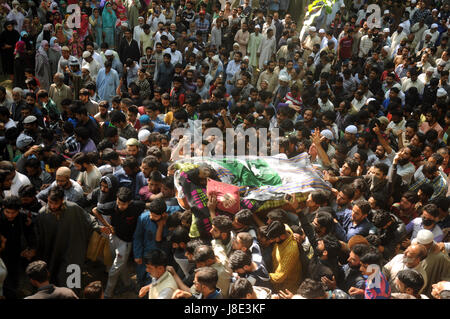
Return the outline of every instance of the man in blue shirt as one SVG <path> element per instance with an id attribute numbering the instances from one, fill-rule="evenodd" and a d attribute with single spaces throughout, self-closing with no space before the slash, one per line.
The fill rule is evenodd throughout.
<path id="1" fill-rule="evenodd" d="M 366 219 L 371 208 L 369 203 L 365 200 L 358 200 L 355 201 L 351 212 L 346 211 L 342 217 L 342 225 L 346 233 L 346 240 L 348 240 L 355 235 L 367 236 L 370 230 L 373 226 L 371 222 Z"/>
<path id="2" fill-rule="evenodd" d="M 100 70 L 97 76 L 96 84 L 98 89 L 98 94 L 102 100 L 106 100 L 110 103 L 112 99 L 116 94 L 117 87 L 119 86 L 119 76 L 116 70 L 112 69 L 112 63 L 108 60 L 104 63 L 105 67 Z"/>
<path id="3" fill-rule="evenodd" d="M 164 200 L 160 199 L 156 199 L 149 204 L 149 209 L 140 215 L 134 235 L 133 242 L 133 249 L 134 259 L 137 264 L 136 269 L 138 285 L 141 287 L 150 283 L 151 279 L 149 275 L 146 271 L 146 267 L 142 259 L 149 254 L 152 250 L 161 249 L 161 241 L 166 238 L 168 234 L 168 230 L 164 223 L 167 219 L 167 208 Z"/>
<path id="4" fill-rule="evenodd" d="M 119 187 L 126 187 L 132 190 L 133 195 L 133 199 L 138 200 L 140 199 L 139 195 L 139 191 L 143 186 L 147 185 L 147 181 L 144 175 L 140 170 L 140 166 L 136 159 L 136 158 L 129 156 L 125 158 L 122 164 L 122 168 L 115 172 L 114 174 L 118 179 L 119 183 Z"/>

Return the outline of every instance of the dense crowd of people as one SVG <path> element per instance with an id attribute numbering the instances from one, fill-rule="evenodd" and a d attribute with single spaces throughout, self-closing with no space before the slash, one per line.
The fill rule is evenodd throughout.
<path id="1" fill-rule="evenodd" d="M 165 299 L 291 299 L 449 299 L 450 293 L 449 225 L 450 43 L 450 7 L 448 1 L 429 0 L 336 2 L 331 20 L 300 29 L 301 15 L 291 10 L 294 0 L 224 1 L 207 0 L 23 1 L 0 0 L 0 39 L 2 70 L 12 83 L 12 91 L 0 85 L 0 299 L 116 298 L 126 291 L 136 294 L 136 298 Z M 269 130 L 267 146 L 270 155 L 290 159 L 305 155 L 331 191 L 318 189 L 305 194 L 286 194 L 283 206 L 258 212 L 243 208 L 233 215 L 218 209 L 219 198 L 213 194 L 206 200 L 210 215 L 201 217 L 211 231 L 195 236 L 199 212 L 184 201 L 177 182 L 177 160 L 194 156 L 214 156 L 230 150 L 224 140 L 211 137 L 195 142 L 173 131 L 202 132 L 209 128 L 233 129 L 238 140 L 245 140 L 245 154 L 265 155 L 261 148 L 244 139 L 246 130 Z M 193 164 L 187 175 L 202 186 L 215 173 L 212 167 Z M 367 8 L 372 3 L 381 6 L 381 22 L 373 28 Z M 107 276 L 86 279 L 84 269 L 99 264 Z M 82 268 L 83 286 L 69 286 L 74 265 Z M 74 27 L 67 6 L 76 3 L 80 8 L 79 25 Z M 187 151 L 179 146 L 188 142 Z"/>

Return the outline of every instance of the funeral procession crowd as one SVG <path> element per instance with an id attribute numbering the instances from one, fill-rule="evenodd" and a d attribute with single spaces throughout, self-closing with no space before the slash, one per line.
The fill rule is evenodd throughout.
<path id="1" fill-rule="evenodd" d="M 450 81 L 450 0 L 333 0 L 331 8 L 297 0 L 0 0 L 0 67 L 3 81 L 0 85 L 0 299 L 406 299 L 450 299 L 450 181 Z"/>

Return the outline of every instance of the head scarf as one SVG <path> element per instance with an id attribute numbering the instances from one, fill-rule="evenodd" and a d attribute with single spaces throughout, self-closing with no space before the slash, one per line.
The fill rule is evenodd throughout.
<path id="1" fill-rule="evenodd" d="M 109 174 L 104 176 L 100 179 L 100 183 L 105 182 L 108 186 L 108 192 L 103 193 L 105 192 L 100 191 L 100 194 L 98 200 L 97 206 L 97 210 L 101 213 L 114 208 L 115 203 L 116 199 L 116 194 L 119 187 L 119 183 L 117 177 L 112 174 Z"/>
<path id="2" fill-rule="evenodd" d="M 83 13 L 81 18 L 81 22 L 79 32 L 80 37 L 84 39 L 85 35 L 86 37 L 87 35 L 89 24 L 89 20 L 88 15 Z"/>
<path id="3" fill-rule="evenodd" d="M 18 41 L 16 44 L 15 48 L 14 55 L 19 54 L 23 54 L 25 52 L 26 46 L 25 42 L 23 41 Z"/>
<path id="4" fill-rule="evenodd" d="M 28 33 L 26 31 L 22 31 L 20 34 L 21 38 L 21 40 L 26 36 L 28 36 Z"/>
<path id="5" fill-rule="evenodd" d="M 54 51 L 61 52 L 61 48 L 58 43 L 56 43 L 54 42 L 58 39 L 56 37 L 52 37 L 50 40 L 50 46 Z"/>
<path id="6" fill-rule="evenodd" d="M 42 40 L 42 41 L 38 50 L 39 54 L 42 55 L 47 62 L 48 64 L 48 57 L 47 53 L 44 48 L 48 43 L 48 41 L 46 40 Z"/>

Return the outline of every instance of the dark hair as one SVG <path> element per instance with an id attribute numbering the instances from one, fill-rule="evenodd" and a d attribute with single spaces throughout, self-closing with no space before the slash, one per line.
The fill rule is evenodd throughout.
<path id="1" fill-rule="evenodd" d="M 361 200 L 356 200 L 353 205 L 359 207 L 362 212 L 364 215 L 368 215 L 369 212 L 371 208 L 370 205 L 367 200 L 359 199 Z"/>
<path id="2" fill-rule="evenodd" d="M 378 163 L 374 165 L 374 167 L 380 170 L 383 174 L 384 175 L 386 176 L 387 175 L 389 170 L 389 166 L 387 164 L 383 163 Z"/>
<path id="3" fill-rule="evenodd" d="M 331 231 L 334 225 L 334 221 L 332 216 L 330 213 L 323 211 L 318 211 L 316 215 L 317 223 L 318 223 L 320 227 L 325 227 L 327 235 Z"/>
<path id="4" fill-rule="evenodd" d="M 111 123 L 117 123 L 126 122 L 126 118 L 125 114 L 118 110 L 113 110 L 110 114 Z"/>
<path id="5" fill-rule="evenodd" d="M 429 214 L 436 218 L 437 217 L 439 216 L 439 211 L 438 207 L 434 204 L 428 204 L 422 207 L 422 212 L 425 211 Z"/>
<path id="6" fill-rule="evenodd" d="M 267 218 L 271 220 L 272 221 L 278 221 L 282 223 L 287 223 L 287 214 L 283 209 L 279 208 L 271 210 L 267 215 Z"/>
<path id="7" fill-rule="evenodd" d="M 27 197 L 35 197 L 37 193 L 37 191 L 35 187 L 31 184 L 27 185 L 24 185 L 20 187 L 18 193 L 20 198 Z"/>
<path id="8" fill-rule="evenodd" d="M 328 197 L 325 193 L 325 192 L 320 190 L 316 191 L 310 192 L 312 200 L 317 204 L 321 206 L 327 204 L 328 202 Z"/>
<path id="9" fill-rule="evenodd" d="M 353 199 L 355 193 L 355 189 L 354 188 L 351 184 L 346 184 L 341 188 L 341 192 L 351 200 Z"/>
<path id="10" fill-rule="evenodd" d="M 122 167 L 127 167 L 131 169 L 139 168 L 139 164 L 136 158 L 132 156 L 128 156 L 123 160 Z"/>
<path id="11" fill-rule="evenodd" d="M 48 281 L 50 276 L 46 262 L 41 260 L 36 260 L 38 261 L 31 262 L 27 267 L 25 272 L 29 278 L 38 282 L 41 283 Z"/>
<path id="12" fill-rule="evenodd" d="M 309 278 L 306 278 L 302 283 L 299 288 L 297 292 L 303 297 L 307 299 L 313 299 L 317 298 L 324 297 L 326 293 L 326 290 L 324 286 L 321 282 L 315 281 Z"/>
<path id="13" fill-rule="evenodd" d="M 221 216 L 216 216 L 212 221 L 212 225 L 216 227 L 220 232 L 225 233 L 230 233 L 232 229 L 232 221 L 229 217 L 224 215 L 219 215 Z"/>
<path id="14" fill-rule="evenodd" d="M 90 283 L 85 287 L 83 292 L 84 298 L 85 299 L 100 299 L 103 293 L 103 289 L 101 281 L 99 280 L 100 281 L 95 281 Z"/>
<path id="15" fill-rule="evenodd" d="M 282 222 L 278 221 L 274 221 L 267 227 L 267 231 L 266 234 L 267 238 L 272 239 L 279 237 L 284 234 L 286 233 L 285 225 Z"/>
<path id="16" fill-rule="evenodd" d="M 117 192 L 117 199 L 122 202 L 130 202 L 133 198 L 133 194 L 131 190 L 131 189 L 124 187 L 120 187 Z"/>
<path id="17" fill-rule="evenodd" d="M 230 267 L 232 271 L 236 271 L 236 270 L 244 267 L 245 266 L 250 266 L 252 263 L 252 256 L 250 252 L 245 252 L 241 250 L 237 250 L 233 252 L 229 258 L 229 261 Z"/>
<path id="18" fill-rule="evenodd" d="M 382 259 L 382 255 L 381 254 L 378 250 L 377 248 L 371 247 L 367 253 L 363 255 L 360 259 L 362 263 L 367 264 L 369 265 L 374 264 L 381 266 Z"/>
<path id="19" fill-rule="evenodd" d="M 406 287 L 407 288 L 412 288 L 414 293 L 414 294 L 418 294 L 424 284 L 424 279 L 422 275 L 418 271 L 411 269 L 406 269 L 399 271 L 397 275 L 398 280 L 402 282 Z"/>
<path id="20" fill-rule="evenodd" d="M 407 191 L 401 196 L 405 198 L 406 198 L 407 201 L 413 204 L 416 204 L 419 200 L 419 199 L 416 192 L 411 191 Z"/>
<path id="21" fill-rule="evenodd" d="M 170 240 L 173 243 L 183 243 L 187 244 L 189 241 L 190 240 L 189 235 L 189 230 L 184 227 L 180 226 L 177 226 L 173 231 Z"/>
<path id="22" fill-rule="evenodd" d="M 160 198 L 158 198 L 150 202 L 149 207 L 150 212 L 159 215 L 161 215 L 167 211 L 167 206 L 164 199 Z"/>
<path id="23" fill-rule="evenodd" d="M 49 199 L 53 201 L 56 201 L 64 199 L 65 195 L 64 190 L 62 187 L 58 186 L 55 186 L 49 191 L 48 198 Z"/>
<path id="24" fill-rule="evenodd" d="M 218 272 L 215 268 L 209 267 L 201 267 L 201 268 L 194 270 L 197 275 L 197 279 L 199 283 L 206 286 L 210 289 L 216 289 L 217 282 L 219 278 L 218 277 Z"/>
<path id="25" fill-rule="evenodd" d="M 253 214 L 251 210 L 247 209 L 242 209 L 235 214 L 235 218 L 239 223 L 244 225 L 249 226 L 253 224 Z"/>
<path id="26" fill-rule="evenodd" d="M 217 258 L 215 257 L 214 251 L 211 246 L 203 245 L 201 245 L 196 247 L 194 253 L 193 252 L 195 262 L 205 262 L 208 260 Z"/>
<path id="27" fill-rule="evenodd" d="M 3 201 L 3 208 L 6 209 L 19 210 L 21 207 L 21 203 L 22 205 L 20 198 L 16 196 L 8 196 L 10 197 L 6 197 Z"/>
<path id="28" fill-rule="evenodd" d="M 150 253 L 144 257 L 144 262 L 146 265 L 161 266 L 166 267 L 168 264 L 168 259 L 167 254 L 163 251 L 159 249 L 155 249 L 151 251 L 150 252 Z"/>
<path id="29" fill-rule="evenodd" d="M 230 289 L 229 298 L 232 299 L 244 299 L 248 294 L 252 294 L 253 292 L 253 286 L 248 279 L 244 278 L 239 278 L 231 285 Z"/>
<path id="30" fill-rule="evenodd" d="M 338 239 L 332 235 L 328 234 L 322 238 L 321 239 L 328 254 L 327 255 L 329 259 L 333 259 L 339 255 L 341 249 L 341 245 Z"/>
<path id="31" fill-rule="evenodd" d="M 237 234 L 236 237 L 237 238 L 241 241 L 242 245 L 248 249 L 250 249 L 253 244 L 253 237 L 249 234 L 251 233 L 245 232 L 241 232 Z"/>
<path id="32" fill-rule="evenodd" d="M 360 258 L 368 252 L 370 248 L 370 246 L 363 244 L 357 244 L 353 246 L 352 245 L 351 251 Z"/>

